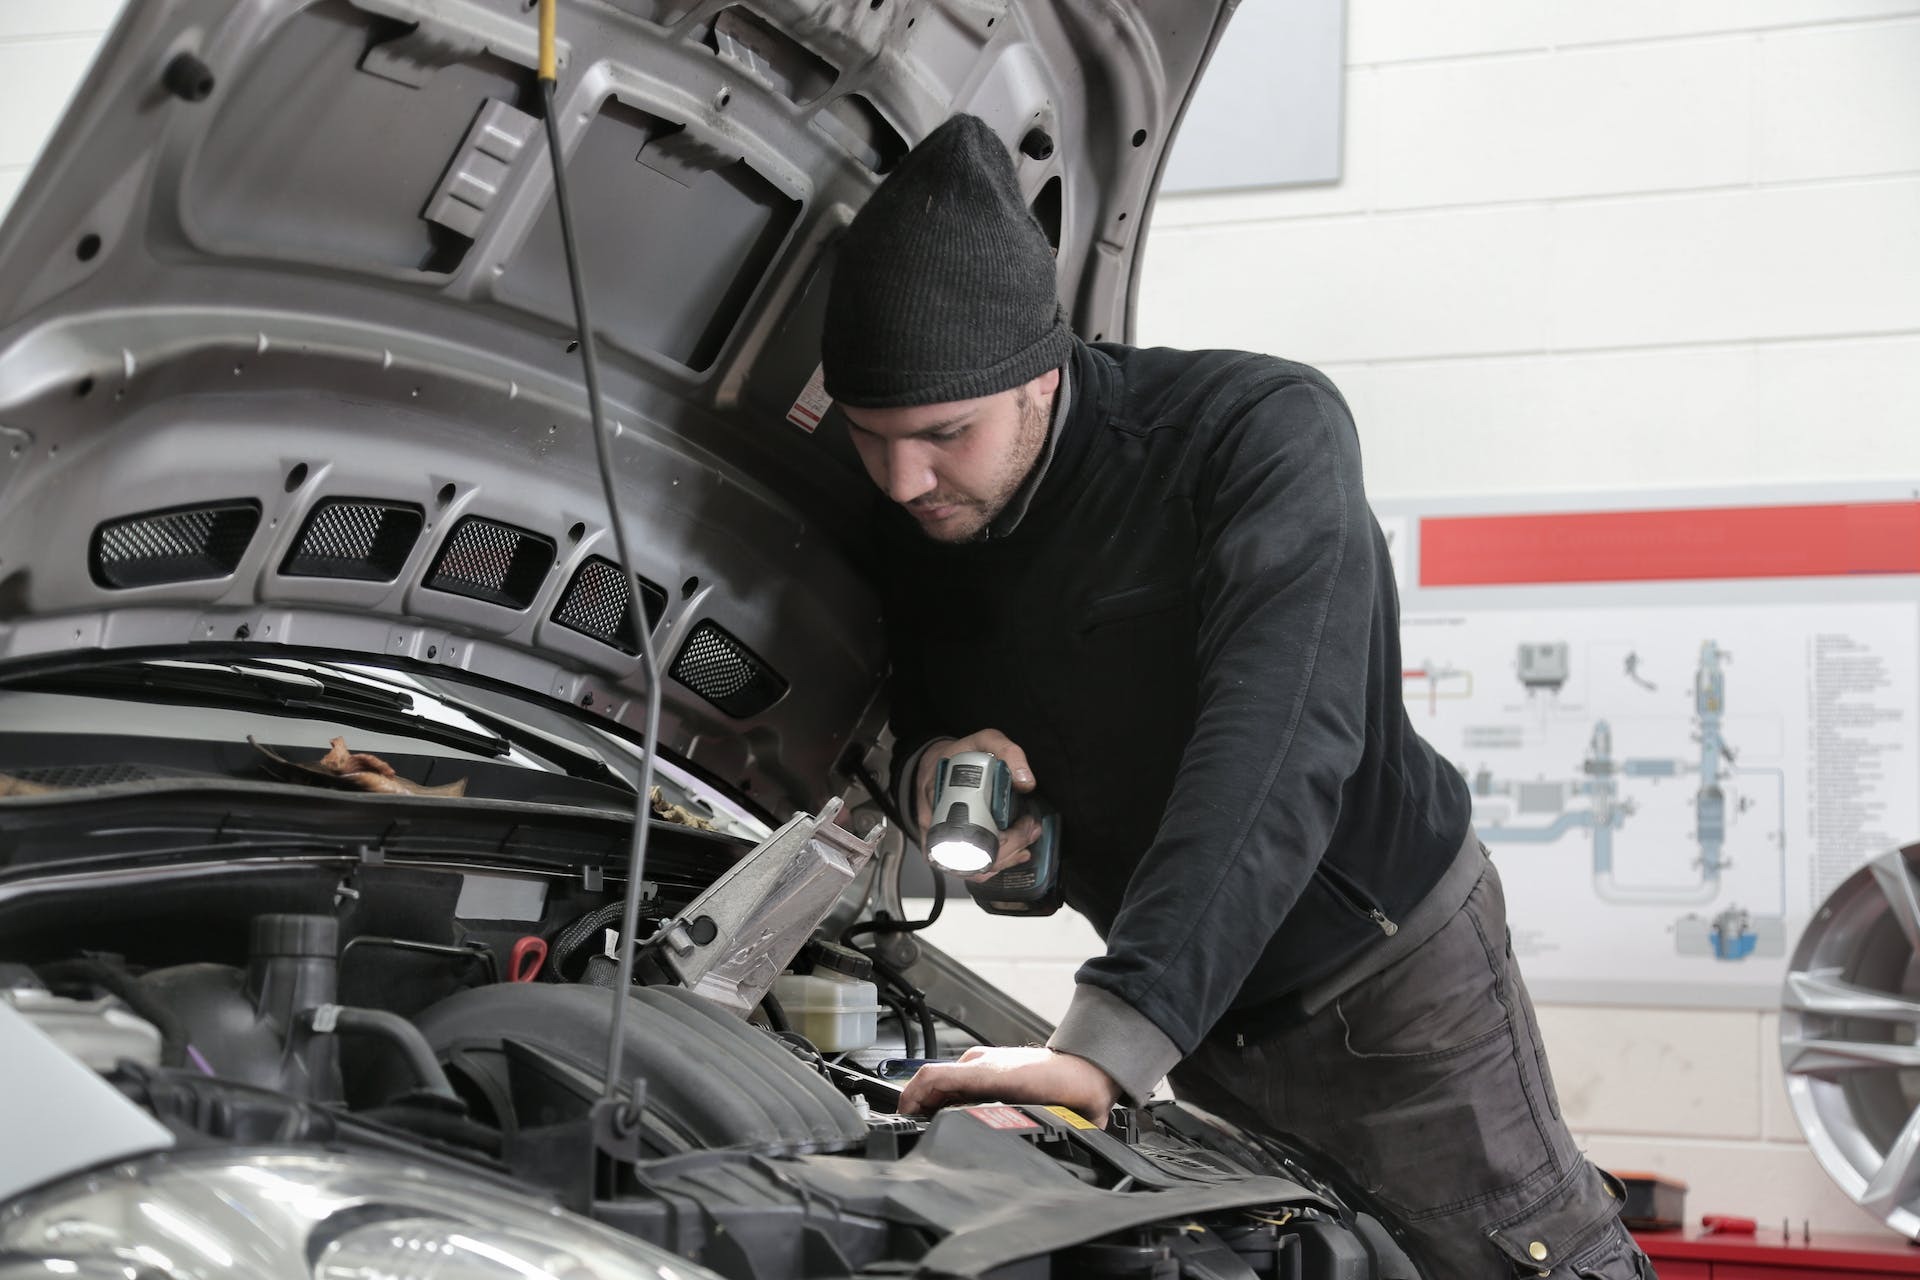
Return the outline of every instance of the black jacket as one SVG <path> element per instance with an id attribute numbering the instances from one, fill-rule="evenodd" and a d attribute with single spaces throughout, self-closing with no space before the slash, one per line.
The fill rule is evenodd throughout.
<path id="1" fill-rule="evenodd" d="M 1364 497 L 1357 434 L 1345 402 L 1319 371 L 1264 355 L 1075 345 L 1071 397 L 1052 461 L 1025 517 L 1007 537 L 959 546 L 934 544 L 890 503 L 880 537 L 894 673 L 891 698 L 901 760 L 922 741 L 997 727 L 1028 752 L 1040 790 L 1064 815 L 1062 882 L 1068 902 L 1091 919 L 1109 948 L 1077 975 L 1145 1015 L 1185 1054 L 1218 1024 L 1259 1026 L 1292 995 L 1378 940 L 1434 885 L 1463 841 L 1471 810 L 1463 779 L 1416 734 L 1403 707 L 1398 604 L 1385 541 Z"/>

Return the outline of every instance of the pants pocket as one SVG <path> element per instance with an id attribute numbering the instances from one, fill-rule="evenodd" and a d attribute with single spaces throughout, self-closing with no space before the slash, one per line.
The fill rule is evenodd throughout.
<path id="1" fill-rule="evenodd" d="M 1412 958 L 1346 994 L 1331 1007 L 1325 1056 L 1318 1065 L 1328 1097 L 1339 1099 L 1340 1146 L 1384 1205 L 1408 1222 L 1459 1214 L 1552 1180 L 1562 1167 L 1549 1140 L 1526 1046 L 1505 995 L 1504 969 L 1495 969 L 1473 914 L 1464 910 Z"/>
<path id="2" fill-rule="evenodd" d="M 1646 1266 L 1645 1257 L 1619 1220 L 1624 1195 L 1617 1181 L 1582 1160 L 1550 1191 L 1519 1212 L 1489 1226 L 1487 1238 L 1521 1276 L 1584 1277 L 1588 1280 L 1642 1280 Z"/>
<path id="3" fill-rule="evenodd" d="M 1602 1239 L 1571 1264 L 1574 1274 L 1584 1280 L 1656 1280 L 1652 1265 L 1624 1226 L 1617 1221 Z"/>
<path id="4" fill-rule="evenodd" d="M 1476 917 L 1476 900 L 1487 888 L 1485 879 L 1459 912 L 1414 952 L 1334 1000 L 1332 1008 L 1341 1027 L 1347 1052 L 1357 1059 L 1425 1059 L 1465 1052 L 1506 1028 L 1510 1018 L 1503 958 L 1491 950 Z"/>
<path id="5" fill-rule="evenodd" d="M 1349 1058 L 1331 1095 L 1352 1108 L 1348 1126 L 1351 1153 L 1384 1204 L 1408 1221 L 1453 1214 L 1499 1198 L 1551 1172 L 1552 1157 L 1516 1059 L 1516 1041 L 1506 1021 L 1470 1041 L 1440 1053 Z"/>

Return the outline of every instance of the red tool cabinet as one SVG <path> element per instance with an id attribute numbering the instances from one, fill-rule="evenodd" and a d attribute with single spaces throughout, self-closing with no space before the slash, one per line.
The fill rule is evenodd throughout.
<path id="1" fill-rule="evenodd" d="M 1770 1232 L 1763 1226 L 1756 1235 L 1706 1234 L 1696 1229 L 1636 1233 L 1637 1238 L 1661 1280 L 1868 1280 L 1872 1277 L 1920 1277 L 1920 1247 L 1890 1232 L 1883 1234 L 1813 1233 L 1810 1241 L 1803 1240 L 1796 1223 L 1793 1235 L 1784 1239 L 1777 1226 Z"/>

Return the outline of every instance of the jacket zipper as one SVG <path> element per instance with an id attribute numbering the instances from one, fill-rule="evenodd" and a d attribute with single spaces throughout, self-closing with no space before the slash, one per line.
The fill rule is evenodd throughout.
<path id="1" fill-rule="evenodd" d="M 1367 918 L 1387 937 L 1393 937 L 1399 930 L 1398 924 L 1387 916 L 1379 906 L 1366 899 L 1344 876 L 1322 862 L 1316 866 L 1313 874 L 1321 879 L 1331 892 L 1357 913 Z"/>

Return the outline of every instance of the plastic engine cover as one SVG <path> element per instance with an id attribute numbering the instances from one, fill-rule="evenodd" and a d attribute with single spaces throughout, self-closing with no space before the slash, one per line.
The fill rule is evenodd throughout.
<path id="1" fill-rule="evenodd" d="M 663 1155 L 680 1146 L 838 1150 L 863 1144 L 867 1129 L 849 1101 L 772 1036 L 678 987 L 644 987 L 633 990 L 624 1028 L 624 1073 L 645 1079 L 645 1126 Z M 613 993 L 600 987 L 503 984 L 461 992 L 425 1011 L 416 1022 L 454 1078 L 488 1100 L 503 1130 L 543 1122 L 542 1117 L 518 1115 L 508 1041 L 528 1046 L 570 1066 L 597 1089 L 602 1079 L 612 1011 Z"/>

